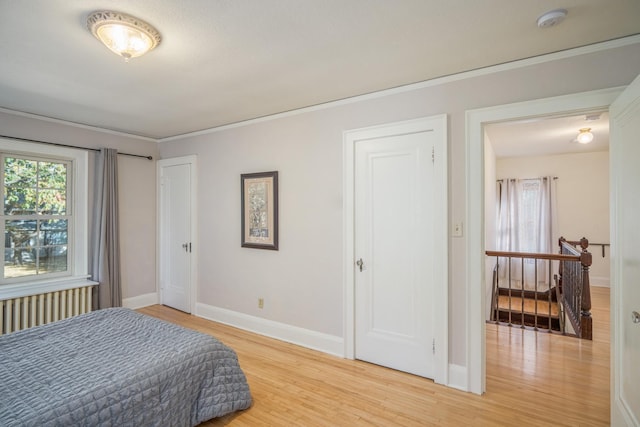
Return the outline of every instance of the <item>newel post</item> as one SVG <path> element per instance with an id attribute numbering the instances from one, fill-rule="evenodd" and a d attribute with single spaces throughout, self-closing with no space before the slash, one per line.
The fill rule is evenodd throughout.
<path id="1" fill-rule="evenodd" d="M 591 295 L 590 288 L 589 269 L 592 264 L 592 254 L 586 250 L 588 243 L 584 237 L 581 241 L 581 246 L 583 250 L 580 256 L 580 260 L 582 267 L 582 286 L 583 284 L 581 299 L 581 338 L 588 339 L 592 339 L 592 319 L 590 311 L 591 307 Z M 583 245 L 583 240 L 586 241 L 586 245 Z"/>

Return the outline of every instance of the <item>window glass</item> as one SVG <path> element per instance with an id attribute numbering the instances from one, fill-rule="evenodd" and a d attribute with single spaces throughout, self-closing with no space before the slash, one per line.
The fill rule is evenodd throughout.
<path id="1" fill-rule="evenodd" d="M 69 265 L 69 238 L 71 217 L 68 206 L 69 161 L 31 158 L 4 154 L 2 179 L 4 190 L 4 219 L 2 223 L 4 230 L 4 241 L 3 279 L 8 279 L 66 273 Z"/>
<path id="2" fill-rule="evenodd" d="M 519 225 L 520 245 L 519 251 L 526 252 L 538 252 L 538 228 L 540 212 L 540 184 L 539 180 L 524 180 L 522 183 L 521 197 L 520 201 L 521 205 L 519 211 L 520 221 Z"/>

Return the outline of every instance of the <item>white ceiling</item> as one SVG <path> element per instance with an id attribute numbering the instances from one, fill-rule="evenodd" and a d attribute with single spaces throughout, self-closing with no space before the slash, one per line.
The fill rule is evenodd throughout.
<path id="1" fill-rule="evenodd" d="M 160 139 L 417 82 L 451 74 L 640 33 L 640 0 L 547 0 L 525 1 L 501 0 L 151 0 L 0 0 L 0 107 L 152 138 Z M 102 8 L 134 14 L 155 26 L 163 36 L 161 45 L 149 54 L 126 63 L 102 46 L 86 28 L 86 15 Z M 539 15 L 562 6 L 570 12 L 563 24 L 540 30 L 535 23 Z"/>
<path id="2" fill-rule="evenodd" d="M 508 157 L 539 156 L 605 151 L 609 150 L 609 116 L 607 111 L 595 111 L 567 117 L 549 117 L 489 124 L 485 126 L 485 131 L 498 158 Z M 588 144 L 581 144 L 576 141 L 577 134 L 581 128 L 589 128 L 594 137 L 593 141 Z"/>

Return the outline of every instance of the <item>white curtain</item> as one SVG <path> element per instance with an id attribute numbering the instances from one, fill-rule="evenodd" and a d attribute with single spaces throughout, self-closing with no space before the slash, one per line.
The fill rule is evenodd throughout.
<path id="1" fill-rule="evenodd" d="M 91 262 L 92 270 L 92 280 L 99 282 L 97 306 L 101 308 L 117 307 L 122 306 L 120 263 L 119 235 L 117 149 L 102 149 L 96 157 L 95 174 L 93 236 L 93 250 Z"/>
<path id="2" fill-rule="evenodd" d="M 556 203 L 555 179 L 550 177 L 531 179 L 505 179 L 497 182 L 497 250 L 502 251 L 538 253 L 554 253 L 556 234 L 555 226 L 557 222 L 555 217 Z M 509 286 L 503 282 L 511 275 L 511 287 L 520 289 L 524 285 L 524 289 L 543 291 L 549 288 L 549 277 L 550 267 L 548 261 L 544 261 L 524 260 L 512 257 L 510 266 L 506 259 L 500 259 L 500 278 L 505 288 Z"/>

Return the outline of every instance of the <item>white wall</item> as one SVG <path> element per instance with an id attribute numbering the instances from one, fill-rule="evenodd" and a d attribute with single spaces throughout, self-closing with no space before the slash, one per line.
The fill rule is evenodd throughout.
<path id="1" fill-rule="evenodd" d="M 155 293 L 156 284 L 155 251 L 156 196 L 155 183 L 155 161 L 118 155 L 120 203 L 122 290 L 124 299 Z M 109 133 L 86 127 L 81 127 L 50 120 L 39 119 L 34 116 L 18 115 L 0 111 L 0 134 L 7 136 L 46 141 L 88 148 L 115 148 L 120 151 L 135 154 L 158 156 L 157 144 L 153 141 L 130 137 L 121 134 Z M 93 172 L 94 156 L 90 151 L 89 192 L 93 191 Z M 91 209 L 92 197 L 90 193 L 89 222 L 92 218 Z"/>
<path id="2" fill-rule="evenodd" d="M 497 179 L 512 178 L 527 178 L 545 176 L 556 176 L 558 208 L 558 232 L 568 240 L 577 240 L 586 236 L 593 243 L 609 243 L 609 152 L 596 152 L 535 157 L 499 158 L 497 162 Z M 600 246 L 594 246 L 589 249 L 593 256 L 593 263 L 590 271 L 591 285 L 609 286 L 610 248 L 606 247 L 604 259 Z"/>
<path id="3" fill-rule="evenodd" d="M 438 114 L 447 113 L 449 118 L 449 224 L 464 220 L 466 195 L 465 118 L 466 110 L 610 87 L 626 85 L 640 72 L 640 45 L 634 45 L 485 74 L 461 80 L 448 79 L 380 97 L 368 97 L 323 108 L 305 110 L 290 114 L 161 142 L 160 151 L 162 158 L 194 154 L 199 158 L 199 230 L 200 236 L 198 302 L 228 311 L 288 325 L 339 338 L 343 337 L 342 229 L 342 134 L 345 130 Z M 280 252 L 240 248 L 240 173 L 280 170 Z M 450 363 L 466 367 L 466 313 L 459 308 L 467 293 L 465 263 L 466 239 L 450 239 L 449 298 L 457 303 L 450 305 Z M 256 306 L 259 297 L 265 297 L 265 308 L 261 310 Z"/>

